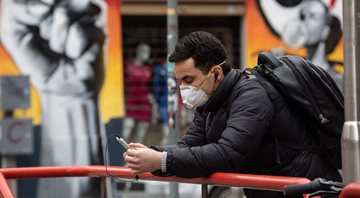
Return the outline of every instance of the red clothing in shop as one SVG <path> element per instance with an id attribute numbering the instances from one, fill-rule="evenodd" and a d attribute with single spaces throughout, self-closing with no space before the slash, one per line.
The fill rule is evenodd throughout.
<path id="1" fill-rule="evenodd" d="M 144 64 L 140 65 L 136 65 L 132 63 L 127 63 L 125 66 L 125 101 L 126 117 L 134 118 L 136 120 L 146 121 L 150 121 L 151 117 L 151 112 L 152 110 L 150 100 L 148 96 L 149 92 L 148 87 L 151 79 L 152 71 L 150 66 Z"/>

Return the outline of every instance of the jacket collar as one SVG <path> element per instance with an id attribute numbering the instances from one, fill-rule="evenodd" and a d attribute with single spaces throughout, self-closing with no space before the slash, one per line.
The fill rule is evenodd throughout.
<path id="1" fill-rule="evenodd" d="M 216 112 L 221 105 L 229 96 L 231 92 L 231 91 L 236 83 L 239 82 L 241 75 L 241 71 L 237 69 L 232 69 L 224 78 L 217 88 L 216 89 L 213 95 L 210 97 L 208 102 L 203 106 L 198 108 L 199 111 L 204 113 L 206 114 L 209 112 Z"/>

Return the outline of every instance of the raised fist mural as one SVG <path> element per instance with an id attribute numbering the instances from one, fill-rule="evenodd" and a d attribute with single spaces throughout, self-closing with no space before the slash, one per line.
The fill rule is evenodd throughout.
<path id="1" fill-rule="evenodd" d="M 29 75 L 33 86 L 37 89 L 41 102 L 42 119 L 41 130 L 41 143 L 40 166 L 53 166 L 102 164 L 102 158 L 101 139 L 104 135 L 99 118 L 98 105 L 98 95 L 103 83 L 104 75 L 104 45 L 106 37 L 105 29 L 106 3 L 100 0 L 3 0 L 1 6 L 0 27 L 1 43 L 16 65 L 21 74 Z M 39 184 L 38 197 L 80 197 L 90 195 L 94 195 L 101 185 L 91 186 L 92 180 L 88 178 L 69 178 L 67 179 L 40 179 Z"/>

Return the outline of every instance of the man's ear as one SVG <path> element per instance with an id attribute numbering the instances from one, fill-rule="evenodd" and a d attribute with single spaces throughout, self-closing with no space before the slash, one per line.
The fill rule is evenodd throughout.
<path id="1" fill-rule="evenodd" d="M 218 80 L 219 75 L 221 79 L 222 68 L 218 66 L 216 67 L 214 67 L 212 72 L 214 73 L 214 79 L 217 80 Z"/>

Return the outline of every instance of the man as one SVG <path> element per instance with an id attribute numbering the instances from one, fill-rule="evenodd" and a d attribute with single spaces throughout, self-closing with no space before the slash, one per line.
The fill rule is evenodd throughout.
<path id="1" fill-rule="evenodd" d="M 143 145 L 136 143 L 132 143 L 124 156 L 129 168 L 136 174 L 149 171 L 162 176 L 173 175 L 188 178 L 207 176 L 215 172 L 235 172 L 259 174 L 306 177 L 312 180 L 319 177 L 335 181 L 342 181 L 339 171 L 329 166 L 318 154 L 306 151 L 296 150 L 282 146 L 276 142 L 283 141 L 307 145 L 315 144 L 312 135 L 298 115 L 289 108 L 281 95 L 274 90 L 275 98 L 270 100 L 267 92 L 255 77 L 230 67 L 225 61 L 227 57 L 225 49 L 221 42 L 211 34 L 204 32 L 193 32 L 181 39 L 176 46 L 175 51 L 169 56 L 169 61 L 175 63 L 174 71 L 177 79 L 181 82 L 180 89 L 182 98 L 185 105 L 190 108 L 195 108 L 195 116 L 185 135 L 176 145 L 160 147 L 154 146 L 150 149 Z M 247 197 L 282 197 L 282 193 L 256 190 L 246 190 Z"/>

